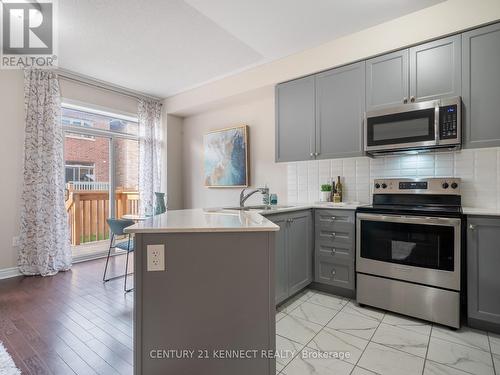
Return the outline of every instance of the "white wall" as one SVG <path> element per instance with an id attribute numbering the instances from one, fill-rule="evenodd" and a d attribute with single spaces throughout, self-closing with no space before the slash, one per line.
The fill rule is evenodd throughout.
<path id="1" fill-rule="evenodd" d="M 376 26 L 337 39 L 330 42 L 281 59 L 205 85 L 168 98 L 166 102 L 169 113 L 186 116 L 203 111 L 210 107 L 219 106 L 232 97 L 245 97 L 248 93 L 277 83 L 313 73 L 382 53 L 456 32 L 500 19 L 500 0 L 449 0 L 433 6 Z"/>
<path id="2" fill-rule="evenodd" d="M 212 130 L 245 124 L 249 126 L 249 142 L 250 182 L 253 187 L 262 186 L 267 183 L 272 192 L 278 193 L 279 199 L 285 199 L 286 193 L 286 165 L 274 163 L 274 144 L 275 140 L 274 125 L 274 99 L 273 90 L 268 90 L 260 98 L 252 100 L 242 105 L 235 105 L 219 110 L 210 111 L 184 119 L 183 148 L 183 176 L 184 204 L 185 208 L 194 208 L 238 205 L 240 188 L 204 188 L 203 151 L 203 135 Z M 256 203 L 261 202 L 261 194 L 253 196 L 249 203 Z"/>
<path id="3" fill-rule="evenodd" d="M 12 245 L 12 240 L 14 236 L 18 235 L 19 229 L 20 206 L 22 183 L 23 149 L 24 135 L 24 108 L 23 75 L 21 71 L 14 71 L 0 70 L 0 126 L 2 130 L 2 138 L 0 150 L 0 175 L 2 179 L 0 186 L 1 205 L 0 226 L 0 269 L 13 267 L 17 265 L 17 252 Z"/>
<path id="4" fill-rule="evenodd" d="M 166 114 L 164 109 L 163 120 L 166 137 L 166 154 L 164 160 L 166 160 L 166 172 L 167 200 L 168 208 L 174 210 L 183 208 L 183 197 L 182 178 L 183 164 L 182 157 L 183 127 L 182 129 L 183 122 L 182 118 Z"/>

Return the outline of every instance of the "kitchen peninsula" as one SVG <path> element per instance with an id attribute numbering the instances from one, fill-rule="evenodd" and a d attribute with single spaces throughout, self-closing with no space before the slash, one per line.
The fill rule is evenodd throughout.
<path id="1" fill-rule="evenodd" d="M 262 354 L 275 348 L 274 245 L 275 241 L 274 232 L 280 228 L 258 213 L 233 210 L 206 211 L 198 209 L 167 212 L 131 226 L 125 231 L 135 234 L 135 329 L 135 374 L 241 374 L 275 374 L 275 360 Z"/>

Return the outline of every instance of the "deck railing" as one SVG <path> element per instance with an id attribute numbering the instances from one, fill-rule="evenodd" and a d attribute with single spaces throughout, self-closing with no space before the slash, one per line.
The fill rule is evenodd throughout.
<path id="1" fill-rule="evenodd" d="M 109 190 L 109 182 L 104 182 L 82 181 L 72 181 L 67 184 L 68 189 L 75 190 L 100 190 L 105 191 Z"/>
<path id="2" fill-rule="evenodd" d="M 79 245 L 83 243 L 109 239 L 109 229 L 106 220 L 109 216 L 109 190 L 74 190 L 68 185 L 68 194 L 66 202 L 66 209 L 68 213 L 68 220 L 70 231 L 72 245 Z M 139 194 L 136 190 L 118 189 L 115 193 L 115 217 L 119 218 L 126 214 L 138 214 L 138 208 Z"/>

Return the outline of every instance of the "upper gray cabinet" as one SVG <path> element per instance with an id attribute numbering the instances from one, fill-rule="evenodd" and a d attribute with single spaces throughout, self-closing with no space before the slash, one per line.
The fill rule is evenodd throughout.
<path id="1" fill-rule="evenodd" d="M 451 37 L 412 47 L 409 51 L 410 61 L 410 101 L 424 101 L 437 99 L 445 97 L 461 96 L 461 38 L 459 34 Z"/>
<path id="2" fill-rule="evenodd" d="M 315 80 L 314 76 L 311 76 L 283 83 L 277 85 L 275 94 L 276 116 L 276 162 L 307 160 L 314 158 L 315 122 Z"/>
<path id="3" fill-rule="evenodd" d="M 367 110 L 371 110 L 415 102 L 431 100 L 447 97 L 460 96 L 462 91 L 461 72 L 461 38 L 457 35 L 416 46 L 409 49 L 398 51 L 371 59 L 366 62 L 366 100 Z"/>
<path id="4" fill-rule="evenodd" d="M 408 85 L 408 50 L 406 49 L 377 57 L 366 61 L 366 106 L 367 110 L 371 110 L 385 107 L 398 105 L 408 101 L 408 94 L 409 90 Z"/>
<path id="5" fill-rule="evenodd" d="M 332 70 L 316 75 L 316 145 L 315 149 L 316 157 L 323 159 L 342 157 L 358 156 L 362 154 L 363 148 L 362 126 L 365 108 L 365 62 L 360 62 Z"/>
<path id="6" fill-rule="evenodd" d="M 500 24 L 495 24 L 462 34 L 463 51 L 462 56 L 463 97 L 464 111 L 463 117 L 465 138 L 463 147 L 472 148 L 500 146 L 500 117 L 497 112 L 500 107 Z"/>

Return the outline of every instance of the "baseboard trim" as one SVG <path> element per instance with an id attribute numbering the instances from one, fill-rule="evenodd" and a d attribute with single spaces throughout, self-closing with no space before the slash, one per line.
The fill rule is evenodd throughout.
<path id="1" fill-rule="evenodd" d="M 21 272 L 20 272 L 18 267 L 12 267 L 10 268 L 0 269 L 0 280 L 14 277 L 21 276 L 22 276 Z"/>

